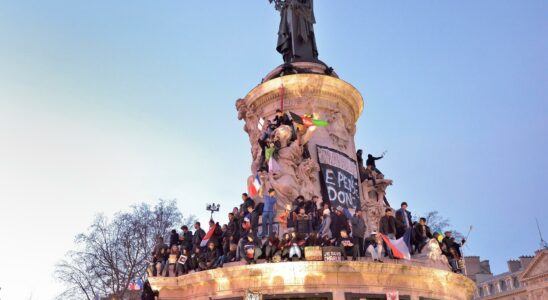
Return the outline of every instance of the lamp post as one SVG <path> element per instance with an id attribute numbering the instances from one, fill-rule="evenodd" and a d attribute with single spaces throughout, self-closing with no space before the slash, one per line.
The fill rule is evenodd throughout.
<path id="1" fill-rule="evenodd" d="M 215 212 L 219 212 L 220 208 L 220 204 L 210 203 L 212 204 L 207 204 L 206 209 L 206 210 L 210 211 L 211 215 L 210 216 L 211 221 L 213 218 L 213 213 Z"/>

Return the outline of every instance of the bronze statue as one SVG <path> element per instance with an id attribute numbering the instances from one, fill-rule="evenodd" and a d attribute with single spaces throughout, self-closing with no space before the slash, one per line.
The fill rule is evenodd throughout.
<path id="1" fill-rule="evenodd" d="M 315 19 L 313 9 L 313 0 L 269 0 L 272 4 L 274 1 L 276 10 L 280 11 L 281 18 L 278 35 L 278 40 L 276 50 L 282 54 L 285 63 L 304 61 L 311 62 L 320 62 L 318 59 L 318 53 L 313 26 Z"/>

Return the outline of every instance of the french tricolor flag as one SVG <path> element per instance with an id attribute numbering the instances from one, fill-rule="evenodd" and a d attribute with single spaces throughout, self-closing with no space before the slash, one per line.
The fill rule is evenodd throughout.
<path id="1" fill-rule="evenodd" d="M 209 241 L 213 235 L 215 231 L 217 224 L 214 224 L 209 230 L 202 240 L 200 244 L 200 247 L 206 247 Z"/>
<path id="2" fill-rule="evenodd" d="M 253 197 L 257 195 L 260 191 L 262 185 L 258 174 L 257 174 L 252 182 L 248 182 L 248 192 L 250 197 Z"/>
<path id="3" fill-rule="evenodd" d="M 397 258 L 402 259 L 410 260 L 411 258 L 410 251 L 404 240 L 403 236 L 399 239 L 395 240 L 390 239 L 386 236 L 381 234 L 382 237 L 384 241 L 387 245 L 392 251 L 393 256 Z"/>

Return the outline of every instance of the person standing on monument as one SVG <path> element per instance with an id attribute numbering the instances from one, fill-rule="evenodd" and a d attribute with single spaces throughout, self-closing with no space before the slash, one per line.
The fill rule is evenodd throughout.
<path id="1" fill-rule="evenodd" d="M 399 225 L 397 229 L 396 236 L 398 238 L 402 237 L 406 232 L 412 229 L 412 217 L 411 212 L 407 210 L 408 206 L 407 202 L 402 202 L 400 208 L 396 212 L 395 216 L 397 220 Z"/>
<path id="2" fill-rule="evenodd" d="M 192 250 L 193 243 L 193 236 L 192 232 L 188 229 L 188 226 L 184 225 L 181 227 L 182 233 L 183 234 L 179 235 L 180 242 L 182 249 Z"/>
<path id="3" fill-rule="evenodd" d="M 202 247 L 200 245 L 202 241 L 206 234 L 204 230 L 201 227 L 201 226 L 200 222 L 196 222 L 194 225 L 195 230 L 192 243 L 193 245 L 193 249 L 200 248 Z"/>
<path id="4" fill-rule="evenodd" d="M 262 232 L 261 236 L 264 238 L 269 236 L 273 231 L 273 226 L 275 215 L 274 208 L 277 202 L 276 193 L 274 189 L 270 188 L 267 195 L 266 192 L 263 198 L 264 200 L 264 205 L 262 217 Z"/>
<path id="5" fill-rule="evenodd" d="M 371 154 L 368 154 L 368 157 L 366 161 L 366 166 L 371 166 L 372 169 L 379 174 L 383 175 L 383 174 L 376 166 L 376 165 L 375 161 L 378 160 L 382 159 L 385 156 L 383 155 L 379 156 L 381 157 L 375 157 Z"/>
<path id="6" fill-rule="evenodd" d="M 396 224 L 396 220 L 393 215 L 393 210 L 390 208 L 386 208 L 385 211 L 385 215 L 380 219 L 379 224 L 379 232 L 384 235 L 388 237 L 390 239 L 396 239 L 396 235 L 397 229 Z"/>
<path id="7" fill-rule="evenodd" d="M 331 224 L 331 232 L 333 236 L 334 240 L 340 238 L 340 232 L 343 230 L 349 231 L 348 224 L 348 220 L 344 214 L 343 213 L 344 209 L 340 206 L 336 208 L 335 213 L 330 216 L 332 217 Z"/>
<path id="8" fill-rule="evenodd" d="M 414 251 L 421 253 L 422 249 L 431 238 L 433 237 L 429 227 L 426 223 L 427 222 L 425 218 L 421 217 L 419 221 L 414 227 L 413 231 L 413 235 Z"/>
<path id="9" fill-rule="evenodd" d="M 250 197 L 249 197 L 247 193 L 242 193 L 242 200 L 243 202 L 240 207 L 240 218 L 243 219 L 248 212 L 248 207 L 250 207 L 250 205 L 253 209 L 255 206 L 255 201 Z"/>
<path id="10" fill-rule="evenodd" d="M 365 256 L 364 245 L 364 239 L 366 230 L 366 226 L 361 209 L 357 208 L 355 214 L 351 219 L 352 231 L 353 243 L 357 246 L 359 255 L 360 257 Z"/>
<path id="11" fill-rule="evenodd" d="M 235 218 L 234 213 L 229 213 L 228 216 L 229 221 L 226 228 L 227 228 L 223 238 L 223 253 L 226 254 L 229 252 L 231 242 L 232 243 L 237 243 L 237 233 L 239 229 L 238 224 Z"/>

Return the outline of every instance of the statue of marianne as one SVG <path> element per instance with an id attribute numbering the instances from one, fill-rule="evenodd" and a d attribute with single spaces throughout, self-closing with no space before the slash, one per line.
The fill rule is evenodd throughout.
<path id="1" fill-rule="evenodd" d="M 319 62 L 318 57 L 318 53 L 313 26 L 315 19 L 313 9 L 313 0 L 268 0 L 272 3 L 274 1 L 276 9 L 280 12 L 281 17 L 278 35 L 278 40 L 276 50 L 282 54 L 285 63 L 304 61 L 311 62 Z"/>

